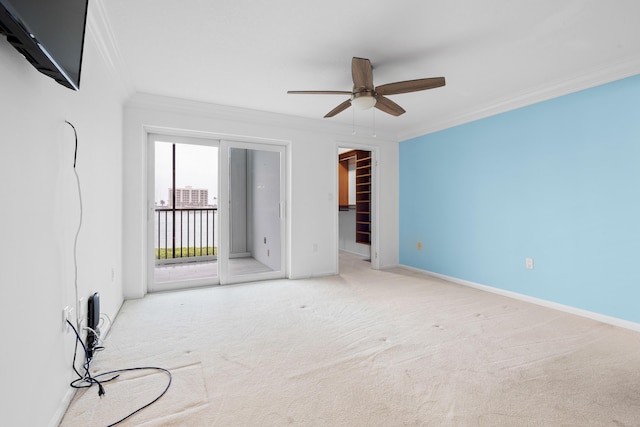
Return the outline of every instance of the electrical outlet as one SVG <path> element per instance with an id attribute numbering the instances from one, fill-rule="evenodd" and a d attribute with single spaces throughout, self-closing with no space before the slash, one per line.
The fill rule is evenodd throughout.
<path id="1" fill-rule="evenodd" d="M 525 262 L 526 268 L 527 269 L 533 269 L 534 267 L 534 262 L 533 258 L 526 258 Z"/>
<path id="2" fill-rule="evenodd" d="M 422 250 L 422 242 L 417 242 L 417 250 Z"/>
<path id="3" fill-rule="evenodd" d="M 68 321 L 73 323 L 73 314 L 74 310 L 73 308 L 69 306 L 65 306 L 63 309 L 63 320 L 62 318 L 63 324 L 63 331 L 69 331 L 69 324 L 66 322 Z"/>

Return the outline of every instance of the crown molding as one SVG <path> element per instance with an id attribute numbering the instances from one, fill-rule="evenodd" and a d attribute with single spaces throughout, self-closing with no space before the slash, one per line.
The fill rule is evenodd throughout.
<path id="1" fill-rule="evenodd" d="M 456 116 L 433 122 L 423 126 L 414 127 L 402 132 L 398 132 L 397 137 L 399 141 L 403 141 L 453 127 L 506 112 L 591 88 L 640 74 L 640 56 L 635 55 L 626 58 L 614 64 L 608 64 L 585 74 L 577 75 L 569 79 L 559 80 L 509 98 L 500 100 L 491 104 L 486 105 L 471 111 L 464 112 Z"/>
<path id="2" fill-rule="evenodd" d="M 278 129 L 285 129 L 304 132 L 315 132 L 329 134 L 342 140 L 361 141 L 367 142 L 376 141 L 381 143 L 398 142 L 394 134 L 383 131 L 378 132 L 376 137 L 370 136 L 370 129 L 363 127 L 357 127 L 354 135 L 352 126 L 341 124 L 319 119 L 315 119 L 232 106 L 209 103 L 146 93 L 137 92 L 133 94 L 125 104 L 126 109 L 143 109 L 149 111 L 168 112 L 178 114 L 201 116 L 217 120 L 227 121 L 251 124 Z"/>
<path id="3" fill-rule="evenodd" d="M 124 98 L 128 97 L 134 90 L 134 86 L 127 73 L 126 68 L 108 20 L 103 0 L 91 0 L 87 15 L 87 33 L 94 41 L 99 53 L 110 70 L 110 74 L 114 75 L 121 87 L 122 93 Z"/>

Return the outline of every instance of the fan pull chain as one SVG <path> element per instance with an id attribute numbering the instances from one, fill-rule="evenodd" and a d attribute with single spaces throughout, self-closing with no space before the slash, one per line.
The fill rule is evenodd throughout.
<path id="1" fill-rule="evenodd" d="M 372 137 L 377 137 L 376 133 L 376 129 L 375 112 L 375 108 L 372 108 L 373 124 Z"/>
<path id="2" fill-rule="evenodd" d="M 355 124 L 355 108 L 352 108 L 352 135 L 356 135 Z"/>

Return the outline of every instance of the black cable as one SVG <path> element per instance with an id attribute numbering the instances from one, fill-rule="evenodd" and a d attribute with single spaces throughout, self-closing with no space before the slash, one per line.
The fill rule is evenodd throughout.
<path id="1" fill-rule="evenodd" d="M 82 340 L 78 331 L 74 325 L 67 319 L 66 322 L 70 325 L 74 332 L 76 337 L 73 360 L 72 364 L 74 372 L 77 374 L 78 378 L 71 382 L 70 386 L 75 389 L 86 388 L 90 388 L 96 383 L 98 387 L 98 395 L 101 397 L 106 393 L 103 384 L 114 380 L 119 377 L 119 373 L 138 370 L 156 370 L 164 372 L 169 376 L 168 382 L 162 393 L 150 402 L 139 408 L 123 418 L 107 426 L 110 427 L 117 425 L 158 401 L 168 390 L 172 382 L 172 375 L 170 371 L 164 368 L 158 367 L 142 367 L 128 368 L 110 371 L 91 376 L 90 365 L 92 359 L 86 346 Z M 80 218 L 80 224 L 77 231 L 74 246 L 74 263 L 76 266 L 76 277 L 75 281 L 76 301 L 78 300 L 77 272 L 76 251 L 77 240 L 82 222 L 82 202 L 79 178 L 75 170 L 76 166 L 78 146 L 78 136 L 75 126 L 70 122 L 65 120 L 66 123 L 70 125 L 74 132 L 75 140 L 74 159 L 73 166 L 77 182 L 81 209 Z M 82 346 L 85 357 L 84 370 L 84 374 L 81 374 L 76 367 L 76 358 L 79 341 Z M 101 351 L 105 347 L 94 345 L 92 352 L 95 356 L 95 351 Z M 101 377 L 116 374 L 111 378 L 104 380 L 97 380 Z"/>
<path id="2" fill-rule="evenodd" d="M 115 378 L 105 381 L 98 381 L 90 372 L 90 366 L 91 358 L 88 357 L 88 351 L 77 330 L 68 319 L 67 322 L 73 330 L 76 336 L 73 361 L 73 368 L 78 377 L 70 383 L 70 386 L 77 389 L 84 388 L 89 388 L 97 383 L 99 391 L 98 392 L 100 397 L 105 394 L 104 388 L 101 382 L 108 382 Z M 84 351 L 86 361 L 83 367 L 85 372 L 82 375 L 78 370 L 76 366 L 77 343 L 80 342 Z M 85 383 L 84 386 L 80 384 Z"/>
<path id="3" fill-rule="evenodd" d="M 73 253 L 74 269 L 74 286 L 76 310 L 76 325 L 77 329 L 80 329 L 80 321 L 78 316 L 80 314 L 78 286 L 78 271 L 77 252 L 78 238 L 82 227 L 83 211 L 82 195 L 80 181 L 76 168 L 76 164 L 78 148 L 78 135 L 75 127 L 70 121 L 64 120 L 74 131 L 75 141 L 73 169 L 76 180 L 79 204 L 79 220 L 74 239 Z M 86 349 L 85 347 L 85 354 L 87 354 Z"/>
<path id="4" fill-rule="evenodd" d="M 120 369 L 103 373 L 96 375 L 98 377 L 111 374 L 130 371 L 143 370 L 155 370 L 165 372 L 168 376 L 168 382 L 165 388 L 160 395 L 158 395 L 155 399 L 132 412 L 128 415 L 119 420 L 114 423 L 108 425 L 107 427 L 111 427 L 116 425 L 122 422 L 150 406 L 156 402 L 166 394 L 170 387 L 172 382 L 172 375 L 170 371 L 164 368 L 158 367 L 136 367 L 134 368 L 130 368 Z M 111 379 L 117 378 L 117 376 Z"/>
<path id="5" fill-rule="evenodd" d="M 75 142 L 74 161 L 73 166 L 75 170 L 76 164 L 77 155 L 78 143 L 78 138 L 76 129 L 74 125 L 68 121 L 65 120 L 65 122 L 71 126 L 74 132 L 75 138 Z"/>
<path id="6" fill-rule="evenodd" d="M 109 371 L 94 375 L 90 374 L 90 363 L 92 359 L 88 357 L 88 351 L 78 332 L 71 322 L 68 319 L 67 322 L 74 331 L 76 338 L 73 361 L 73 368 L 78 378 L 70 383 L 70 386 L 77 389 L 84 388 L 91 388 L 95 383 L 98 387 L 98 395 L 101 397 L 106 394 L 103 384 L 119 378 L 119 373 L 142 370 L 155 370 L 163 372 L 168 375 L 168 382 L 165 388 L 156 398 L 122 418 L 114 423 L 108 425 L 107 427 L 111 427 L 117 425 L 155 403 L 166 394 L 170 387 L 172 382 L 172 375 L 170 371 L 164 368 L 158 367 L 142 367 L 126 368 Z M 83 376 L 76 367 L 76 361 L 77 345 L 79 341 L 82 346 L 85 354 L 86 361 L 83 367 L 85 372 Z M 114 376 L 105 380 L 99 380 L 99 378 L 110 375 Z M 86 383 L 83 385 L 79 384 Z"/>

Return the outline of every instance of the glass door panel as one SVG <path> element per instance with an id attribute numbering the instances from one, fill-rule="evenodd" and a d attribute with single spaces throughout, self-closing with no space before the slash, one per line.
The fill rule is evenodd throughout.
<path id="1" fill-rule="evenodd" d="M 151 236 L 153 252 L 153 260 L 149 290 L 154 291 L 206 285 L 218 283 L 218 228 L 219 218 L 217 206 L 218 182 L 218 152 L 217 141 L 157 135 L 150 135 L 149 149 L 153 151 L 154 160 L 153 165 L 153 216 Z"/>
<path id="2" fill-rule="evenodd" d="M 221 146 L 221 174 L 229 180 L 221 188 L 221 200 L 225 201 L 221 206 L 221 223 L 222 229 L 220 251 L 221 283 L 231 283 L 284 277 L 284 262 L 283 251 L 285 235 L 284 218 L 284 146 L 231 142 L 222 141 Z"/>

